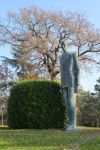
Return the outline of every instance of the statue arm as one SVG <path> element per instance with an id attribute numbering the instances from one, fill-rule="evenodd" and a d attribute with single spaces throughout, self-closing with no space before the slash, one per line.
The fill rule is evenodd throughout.
<path id="1" fill-rule="evenodd" d="M 79 78 L 80 70 L 79 66 L 78 57 L 76 53 L 74 55 L 74 69 L 75 81 L 75 86 L 79 86 Z"/>
<path id="2" fill-rule="evenodd" d="M 60 59 L 60 72 L 62 73 L 63 68 L 64 69 L 62 57 Z"/>

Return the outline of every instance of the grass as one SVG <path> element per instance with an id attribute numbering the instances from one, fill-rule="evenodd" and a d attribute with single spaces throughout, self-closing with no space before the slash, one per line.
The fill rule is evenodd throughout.
<path id="1" fill-rule="evenodd" d="M 30 130 L 14 130 L 0 129 L 0 150 L 100 150 L 100 128 L 86 128 L 82 127 L 83 130 L 71 132 L 72 131 L 64 131 L 55 129 L 39 130 L 34 130 L 36 129 Z"/>

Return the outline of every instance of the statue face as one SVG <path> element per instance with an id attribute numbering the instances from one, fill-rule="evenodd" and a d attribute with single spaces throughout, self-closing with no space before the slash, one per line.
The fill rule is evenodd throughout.
<path id="1" fill-rule="evenodd" d="M 70 51 L 72 46 L 70 44 L 69 46 L 67 42 L 66 44 L 66 41 L 62 43 L 61 46 L 63 51 L 65 52 Z"/>

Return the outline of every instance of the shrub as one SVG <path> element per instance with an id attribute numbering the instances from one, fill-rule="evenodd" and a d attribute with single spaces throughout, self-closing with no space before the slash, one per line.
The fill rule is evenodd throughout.
<path id="1" fill-rule="evenodd" d="M 11 90 L 10 97 L 8 101 L 8 126 L 11 128 L 60 128 L 64 127 L 65 113 L 65 107 L 60 91 L 60 86 L 58 83 L 49 81 L 40 81 L 32 80 L 30 81 L 26 80 L 28 81 L 23 81 L 16 84 Z"/>
<path id="2" fill-rule="evenodd" d="M 95 97 L 96 96 L 91 95 L 91 93 L 87 92 L 82 92 L 84 93 L 80 93 L 80 95 L 79 100 L 78 99 L 76 100 L 81 101 L 80 102 L 79 108 L 78 106 L 79 111 L 77 115 L 78 121 L 78 125 L 80 125 L 92 127 L 100 127 L 100 116 L 99 118 L 100 114 L 99 116 L 100 112 L 100 100 Z"/>

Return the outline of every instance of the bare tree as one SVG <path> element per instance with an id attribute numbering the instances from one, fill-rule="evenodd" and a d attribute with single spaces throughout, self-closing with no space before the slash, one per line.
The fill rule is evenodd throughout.
<path id="1" fill-rule="evenodd" d="M 11 47 L 13 51 L 17 49 L 24 53 L 24 58 L 28 53 L 27 61 L 23 63 L 29 65 L 31 70 L 36 73 L 39 74 L 38 77 L 47 76 L 51 78 L 53 80 L 59 72 L 59 58 L 62 52 L 61 47 L 61 45 L 65 40 L 68 44 L 68 46 L 73 46 L 73 49 L 76 49 L 79 57 L 79 60 L 87 65 L 91 62 L 96 64 L 100 64 L 100 57 L 96 57 L 94 56 L 100 55 L 100 32 L 95 30 L 93 26 L 88 22 L 84 16 L 74 12 L 69 12 L 65 15 L 58 13 L 47 12 L 40 9 L 36 7 L 30 7 L 32 8 L 27 8 L 21 9 L 19 13 L 9 13 L 8 16 L 8 21 L 2 23 L 1 21 L 0 26 L 0 40 L 1 44 L 9 44 Z M 14 62 L 10 59 L 5 59 L 9 62 Z M 21 63 L 22 62 L 23 56 L 20 52 L 21 58 Z M 17 61 L 17 66 L 19 63 L 19 61 Z M 30 74 L 30 72 L 28 69 L 28 73 Z M 20 63 L 21 67 L 22 69 L 22 63 L 21 65 Z"/>

